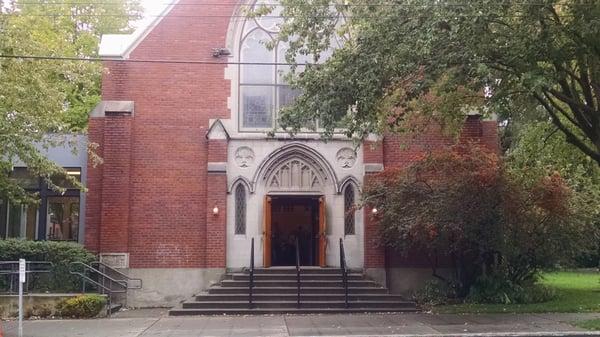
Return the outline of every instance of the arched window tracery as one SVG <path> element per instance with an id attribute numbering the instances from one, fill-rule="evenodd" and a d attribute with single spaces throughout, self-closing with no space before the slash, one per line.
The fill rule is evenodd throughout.
<path id="1" fill-rule="evenodd" d="M 246 190 L 244 185 L 239 183 L 235 190 L 235 235 L 242 235 L 246 234 L 246 213 L 247 205 Z"/>
<path id="2" fill-rule="evenodd" d="M 356 226 L 355 209 L 355 192 L 354 188 L 352 184 L 348 184 L 344 190 L 344 231 L 345 235 L 355 235 L 356 233 L 355 224 Z"/>

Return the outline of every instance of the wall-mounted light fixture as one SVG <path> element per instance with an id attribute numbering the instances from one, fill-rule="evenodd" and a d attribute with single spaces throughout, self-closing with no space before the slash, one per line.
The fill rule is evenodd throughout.
<path id="1" fill-rule="evenodd" d="M 378 209 L 377 208 L 373 208 L 372 210 L 372 214 L 378 214 Z"/>
<path id="2" fill-rule="evenodd" d="M 218 216 L 220 211 L 218 207 L 219 206 L 215 206 L 212 211 L 213 212 L 213 216 Z"/>
<path id="3" fill-rule="evenodd" d="M 231 53 L 229 49 L 225 48 L 213 48 L 212 53 L 213 57 L 218 58 L 222 56 L 227 56 L 231 55 Z"/>

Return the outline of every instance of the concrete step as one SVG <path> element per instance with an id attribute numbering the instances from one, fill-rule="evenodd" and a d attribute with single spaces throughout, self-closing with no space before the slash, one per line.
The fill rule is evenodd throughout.
<path id="1" fill-rule="evenodd" d="M 253 288 L 253 294 L 297 294 L 297 289 L 294 283 L 294 286 L 266 287 Z M 344 294 L 344 287 L 301 287 L 301 294 Z M 243 287 L 230 287 L 214 286 L 208 289 L 208 294 L 248 294 L 249 290 L 247 285 Z M 355 287 L 349 286 L 349 294 L 387 294 L 387 288 L 369 287 Z"/>
<path id="2" fill-rule="evenodd" d="M 293 287 L 297 284 L 296 280 L 254 280 L 254 288 L 271 287 Z M 303 280 L 301 283 L 302 288 L 325 287 L 343 287 L 343 282 L 340 280 Z M 362 280 L 349 280 L 348 283 L 349 287 L 381 287 L 373 281 L 361 279 Z M 227 287 L 249 287 L 249 281 L 232 280 L 223 280 L 220 286 Z"/>
<path id="3" fill-rule="evenodd" d="M 296 274 L 296 270 L 295 267 L 273 267 L 269 268 L 255 268 L 254 272 L 256 275 L 261 274 Z M 317 274 L 321 275 L 326 274 L 341 274 L 341 268 L 331 268 L 309 267 L 301 267 L 301 274 Z M 356 273 L 363 274 L 363 270 L 357 269 L 355 270 L 349 270 L 350 273 Z M 242 272 L 245 273 L 250 273 L 247 269 Z"/>
<path id="4" fill-rule="evenodd" d="M 333 308 L 320 308 L 282 309 L 278 308 L 250 309 L 182 309 L 184 308 L 170 310 L 168 315 L 175 316 L 202 315 L 252 315 L 275 314 L 323 314 L 346 313 L 367 313 L 372 312 L 376 313 L 395 312 L 413 312 L 418 310 L 415 308 L 407 308 L 402 307 L 398 308 L 351 308 L 347 309 Z"/>
<path id="5" fill-rule="evenodd" d="M 182 306 L 185 309 L 242 309 L 249 308 L 249 303 L 246 301 L 231 301 L 227 302 L 221 301 L 217 302 L 201 301 L 195 301 L 193 302 L 184 302 Z M 408 302 L 386 301 L 354 301 L 348 303 L 349 308 L 395 308 L 393 309 L 406 308 L 410 309 L 414 308 L 414 303 Z M 252 307 L 262 309 L 292 309 L 297 308 L 297 301 L 254 301 Z M 345 309 L 345 301 L 301 301 L 300 308 L 309 309 L 335 308 L 340 309 Z"/>
<path id="6" fill-rule="evenodd" d="M 241 294 L 205 294 L 196 296 L 195 300 L 199 302 L 238 301 L 246 302 L 249 300 L 249 296 L 246 292 Z M 349 301 L 382 301 L 386 302 L 390 301 L 401 302 L 406 300 L 401 296 L 382 293 L 383 294 L 349 294 Z M 253 294 L 253 301 L 297 301 L 297 294 L 293 293 L 282 294 L 282 293 L 276 294 Z M 338 294 L 301 294 L 301 301 L 344 301 L 345 297 L 343 293 Z"/>
<path id="7" fill-rule="evenodd" d="M 297 280 L 297 274 L 279 274 L 270 273 L 266 274 L 254 274 L 254 280 L 257 281 L 265 280 L 266 281 L 278 281 L 282 280 L 295 281 Z M 302 274 L 301 272 L 300 279 L 301 281 L 308 280 L 322 280 L 327 281 L 331 280 L 336 281 L 342 281 L 342 275 L 340 274 L 329 273 L 325 274 Z M 248 281 L 250 278 L 250 274 L 245 274 L 237 273 L 229 275 L 229 279 L 243 281 Z M 348 274 L 348 280 L 363 280 L 364 276 L 361 274 L 355 274 Z"/>

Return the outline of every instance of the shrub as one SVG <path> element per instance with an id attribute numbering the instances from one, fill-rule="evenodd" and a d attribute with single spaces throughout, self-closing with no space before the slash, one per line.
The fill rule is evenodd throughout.
<path id="1" fill-rule="evenodd" d="M 80 291 L 80 282 L 77 277 L 69 273 L 69 264 L 73 262 L 82 262 L 88 264 L 95 260 L 95 256 L 89 252 L 82 246 L 76 243 L 64 242 L 40 241 L 10 240 L 0 240 L 0 261 L 17 261 L 21 258 L 31 261 L 41 261 L 53 263 L 52 272 L 48 274 L 28 274 L 29 280 L 30 291 L 46 291 L 65 292 Z M 0 282 L 0 291 L 7 289 L 8 285 L 6 282 L 7 278 L 3 278 L 4 283 Z"/>
<path id="2" fill-rule="evenodd" d="M 439 305 L 448 304 L 450 298 L 454 297 L 454 290 L 445 283 L 437 279 L 435 279 L 426 281 L 424 286 L 420 289 L 415 292 L 413 296 L 414 299 L 418 304 L 428 306 L 434 306 Z"/>
<path id="3" fill-rule="evenodd" d="M 105 306 L 107 302 L 105 297 L 94 294 L 89 295 L 81 295 L 76 297 L 63 300 L 57 306 L 57 311 L 61 317 L 68 318 L 93 318 L 97 316 Z"/>
<path id="4" fill-rule="evenodd" d="M 494 276 L 481 276 L 471 288 L 469 295 L 467 297 L 467 302 L 478 303 L 507 304 L 518 304 L 539 303 L 546 302 L 553 299 L 556 295 L 555 291 L 538 283 L 533 280 L 521 284 L 517 284 L 506 278 L 499 275 Z"/>
<path id="5" fill-rule="evenodd" d="M 427 259 L 435 277 L 439 261 L 448 261 L 446 266 L 454 270 L 453 280 L 459 297 L 466 297 L 477 281 L 480 287 L 489 281 L 479 279 L 484 275 L 500 277 L 499 282 L 509 281 L 512 286 L 528 287 L 539 272 L 568 260 L 593 244 L 593 230 L 580 202 L 561 176 L 555 172 L 549 175 L 531 177 L 507 170 L 503 161 L 498 155 L 472 145 L 454 147 L 450 150 L 431 152 L 407 167 L 399 169 L 389 168 L 368 183 L 363 194 L 365 203 L 380 210 L 373 217 L 379 224 L 382 243 L 404 255 L 419 254 Z"/>

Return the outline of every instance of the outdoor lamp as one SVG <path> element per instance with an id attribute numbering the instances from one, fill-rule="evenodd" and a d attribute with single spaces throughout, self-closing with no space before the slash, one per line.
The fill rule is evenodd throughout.
<path id="1" fill-rule="evenodd" d="M 218 216 L 219 212 L 219 210 L 218 206 L 215 206 L 213 209 L 213 214 L 214 216 Z"/>

